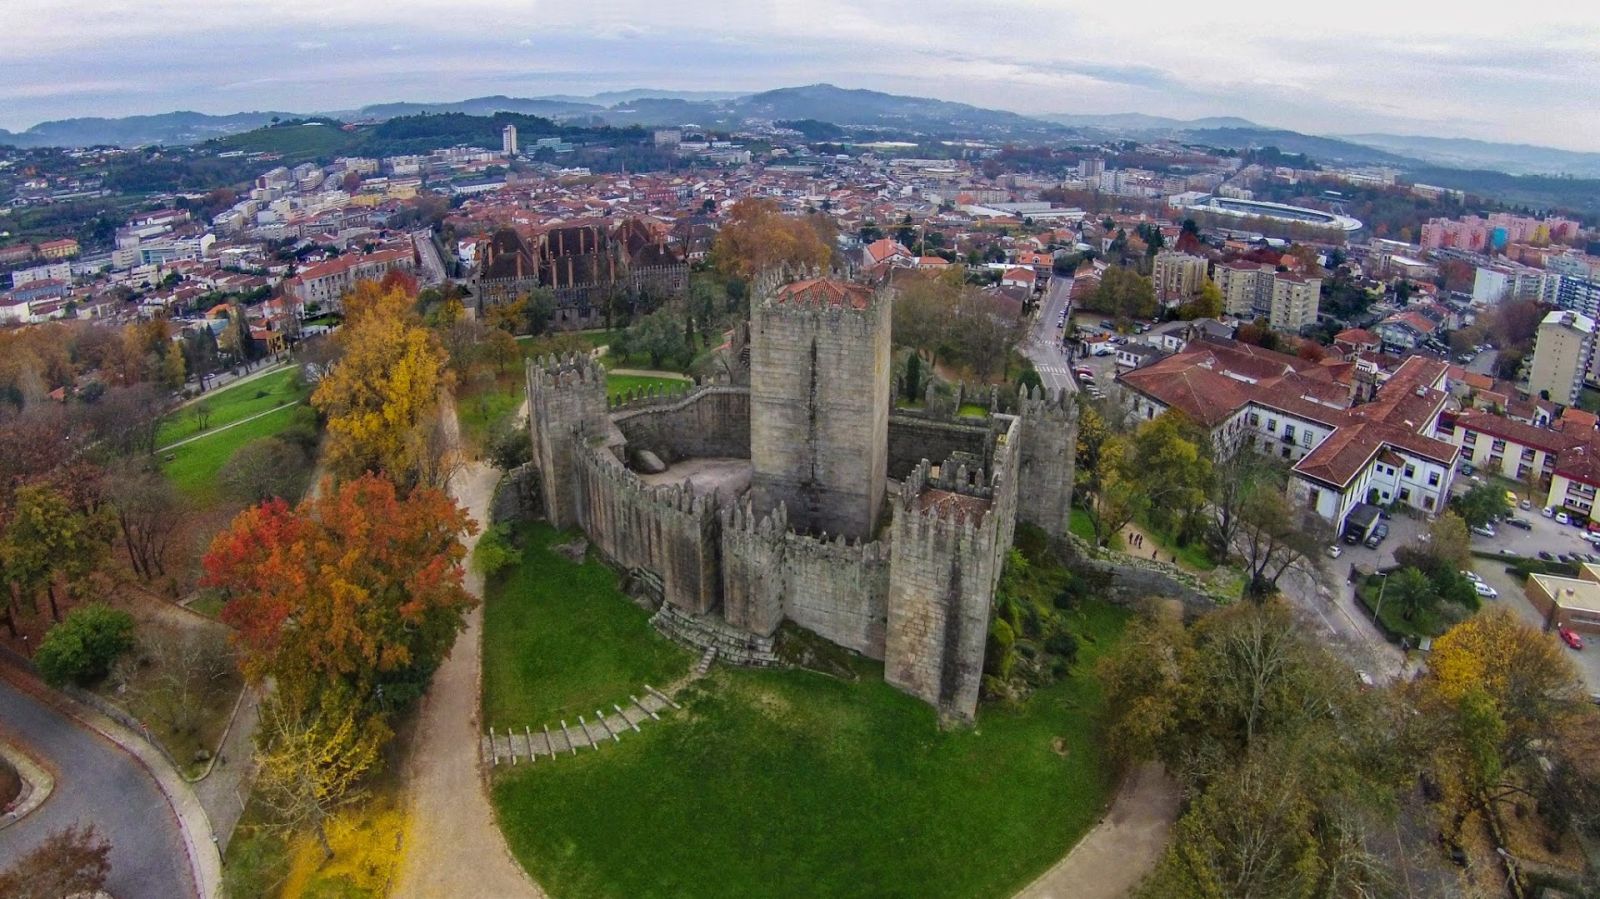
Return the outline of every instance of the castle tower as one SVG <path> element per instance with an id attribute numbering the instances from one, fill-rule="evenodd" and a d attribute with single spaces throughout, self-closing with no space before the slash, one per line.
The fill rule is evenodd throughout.
<path id="1" fill-rule="evenodd" d="M 811 278 L 779 286 L 770 276 L 756 285 L 750 329 L 751 381 L 752 494 L 757 512 L 763 514 L 784 503 L 794 529 L 871 540 L 884 507 L 890 386 L 890 309 L 888 297 L 867 286 L 829 278 Z"/>
<path id="2" fill-rule="evenodd" d="M 1063 536 L 1068 530 L 1074 481 L 1077 428 L 1077 407 L 1066 391 L 1052 392 L 1042 388 L 1023 389 L 1018 401 L 1022 420 L 1021 463 L 1018 492 L 1018 517 L 1023 521 L 1036 525 L 1055 537 Z"/>
<path id="3" fill-rule="evenodd" d="M 930 464 L 924 459 L 903 482 L 901 496 L 894 511 L 886 630 L 885 679 L 891 684 L 935 706 L 944 718 L 968 723 L 975 718 L 994 592 L 1008 546 L 1001 543 L 1004 510 L 993 507 L 997 490 L 979 483 L 970 483 L 964 466 L 954 477 L 942 471 L 939 479 L 930 478 Z"/>
<path id="4" fill-rule="evenodd" d="M 533 462 L 539 470 L 541 498 L 548 521 L 557 528 L 571 527 L 577 523 L 577 498 L 574 493 L 577 482 L 572 450 L 576 441 L 609 434 L 611 426 L 607 411 L 605 371 L 587 355 L 564 358 L 529 359 L 526 366 Z"/>

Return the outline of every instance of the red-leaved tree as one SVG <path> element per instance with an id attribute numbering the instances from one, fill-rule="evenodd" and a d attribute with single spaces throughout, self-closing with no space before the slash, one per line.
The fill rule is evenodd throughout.
<path id="1" fill-rule="evenodd" d="M 444 492 L 421 486 L 402 498 L 388 479 L 371 474 L 337 485 L 325 484 L 319 495 L 292 507 L 278 499 L 245 510 L 214 540 L 204 560 L 202 585 L 222 590 L 227 598 L 222 618 L 236 628 L 243 673 L 255 683 L 271 675 L 282 698 L 302 709 L 313 709 L 326 691 L 346 688 L 380 716 L 417 698 L 452 644 L 474 599 L 463 589 L 460 563 L 466 553 L 460 537 L 477 526 Z"/>

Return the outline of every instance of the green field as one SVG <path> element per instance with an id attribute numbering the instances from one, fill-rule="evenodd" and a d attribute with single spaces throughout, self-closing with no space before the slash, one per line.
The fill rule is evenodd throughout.
<path id="1" fill-rule="evenodd" d="M 518 536 L 525 544 L 521 565 L 489 585 L 484 608 L 483 708 L 485 725 L 534 727 L 602 709 L 641 691 L 645 682 L 661 687 L 687 673 L 690 657 L 686 651 L 657 636 L 648 624 L 649 612 L 633 604 L 618 590 L 616 573 L 592 558 L 579 566 L 550 548 L 574 535 L 561 535 L 544 522 L 525 527 Z"/>
<path id="2" fill-rule="evenodd" d="M 204 394 L 200 401 L 209 405 L 212 410 L 207 430 L 215 430 L 230 423 L 284 405 L 304 401 L 310 392 L 295 382 L 296 367 L 291 366 L 244 383 Z M 194 404 L 189 404 L 174 411 L 165 418 L 157 432 L 156 447 L 164 448 L 177 441 L 203 433 L 194 414 Z"/>
<path id="3" fill-rule="evenodd" d="M 623 738 L 620 745 L 528 767 L 497 769 L 492 799 L 512 851 L 548 892 L 563 897 L 764 897 L 811 896 L 1008 897 L 1054 862 L 1097 821 L 1112 788 L 1093 733 L 1101 692 L 1087 671 L 1122 631 L 1125 611 L 1089 602 L 1068 615 L 1082 646 L 1075 673 L 1014 709 L 984 706 L 975 728 L 940 731 L 931 707 L 884 684 L 881 665 L 861 660 L 853 683 L 809 672 L 718 669 L 680 694 L 685 711 Z M 580 567 L 535 547 L 521 572 L 491 591 L 485 614 L 485 725 L 510 725 L 593 708 L 640 678 L 662 640 L 649 631 L 644 614 L 615 593 L 615 575 L 591 563 Z M 542 616 L 532 587 L 506 591 L 530 576 L 547 585 Z"/>
<path id="4" fill-rule="evenodd" d="M 253 439 L 278 435 L 296 421 L 309 422 L 314 421 L 314 413 L 309 406 L 299 405 L 282 409 L 224 430 L 211 429 L 212 433 L 200 439 L 160 453 L 163 470 L 176 486 L 187 495 L 206 504 L 218 499 L 217 474 L 235 451 Z"/>
<path id="5" fill-rule="evenodd" d="M 615 400 L 629 391 L 639 389 L 662 388 L 675 392 L 687 391 L 693 384 L 687 379 L 666 373 L 650 376 L 607 373 L 607 393 L 609 398 Z"/>
<path id="6" fill-rule="evenodd" d="M 319 124 L 289 124 L 257 129 L 217 139 L 209 144 L 223 150 L 242 150 L 246 152 L 265 152 L 282 154 L 289 163 L 340 155 L 355 151 L 363 141 L 363 135 L 344 131 L 333 125 Z"/>

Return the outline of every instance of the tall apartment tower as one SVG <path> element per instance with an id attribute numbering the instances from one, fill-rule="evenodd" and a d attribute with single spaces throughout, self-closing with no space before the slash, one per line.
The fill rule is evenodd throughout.
<path id="1" fill-rule="evenodd" d="M 1316 322 L 1319 307 L 1321 279 L 1292 274 L 1277 274 L 1272 280 L 1272 297 L 1268 325 L 1274 330 L 1295 333 Z"/>
<path id="2" fill-rule="evenodd" d="M 1530 373 L 1528 391 L 1534 397 L 1545 393 L 1551 401 L 1569 405 L 1575 403 L 1592 365 L 1596 322 L 1572 309 L 1549 312 L 1538 327 L 1533 360 Z"/>
<path id="3" fill-rule="evenodd" d="M 828 278 L 812 278 L 778 286 L 775 278 L 763 278 L 754 295 L 750 329 L 752 494 L 757 511 L 764 513 L 784 503 L 790 526 L 798 531 L 872 540 L 884 509 L 890 381 L 890 299 L 864 285 Z"/>
<path id="4" fill-rule="evenodd" d="M 519 150 L 518 137 L 517 130 L 514 124 L 508 124 L 503 127 L 502 134 L 502 152 L 504 156 L 513 157 L 517 155 Z"/>

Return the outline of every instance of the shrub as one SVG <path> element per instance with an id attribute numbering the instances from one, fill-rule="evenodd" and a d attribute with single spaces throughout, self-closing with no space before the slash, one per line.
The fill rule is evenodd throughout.
<path id="1" fill-rule="evenodd" d="M 489 527 L 481 537 L 473 553 L 472 562 L 474 569 L 487 579 L 519 560 L 521 554 L 511 545 L 509 529 L 504 522 Z"/>
<path id="2" fill-rule="evenodd" d="M 128 613 L 95 603 L 74 610 L 46 633 L 34 657 L 34 662 L 47 682 L 55 686 L 71 683 L 80 686 L 86 686 L 104 677 L 117 657 L 132 647 L 134 622 Z"/>
<path id="3" fill-rule="evenodd" d="M 517 424 L 516 420 L 503 420 L 496 425 L 487 442 L 486 452 L 492 464 L 501 469 L 507 471 L 517 468 L 531 460 L 531 440 L 527 432 Z"/>

